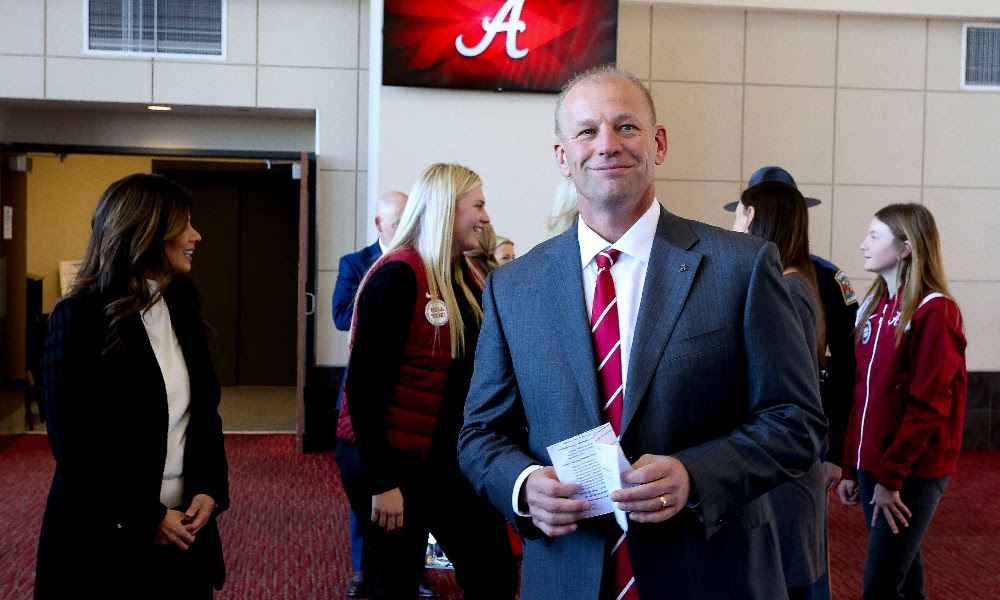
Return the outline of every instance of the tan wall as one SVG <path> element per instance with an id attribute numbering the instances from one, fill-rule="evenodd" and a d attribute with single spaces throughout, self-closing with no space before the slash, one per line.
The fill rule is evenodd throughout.
<path id="1" fill-rule="evenodd" d="M 151 172 L 151 157 L 81 155 L 75 154 L 67 156 L 63 162 L 52 154 L 31 154 L 34 169 L 28 176 L 27 234 L 27 272 L 43 276 L 43 313 L 50 313 L 60 296 L 58 266 L 59 260 L 78 260 L 82 258 L 90 232 L 90 221 L 98 198 L 113 181 L 130 174 L 140 172 Z"/>

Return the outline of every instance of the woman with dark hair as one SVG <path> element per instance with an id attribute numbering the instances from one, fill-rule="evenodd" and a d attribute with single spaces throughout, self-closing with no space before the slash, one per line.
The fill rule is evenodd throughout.
<path id="1" fill-rule="evenodd" d="M 745 232 L 775 243 L 778 248 L 784 272 L 783 280 L 792 299 L 807 340 L 815 351 L 818 387 L 819 369 L 825 358 L 824 322 L 814 266 L 809 253 L 807 205 L 802 195 L 795 187 L 779 181 L 764 181 L 748 188 L 743 193 L 735 211 L 734 231 Z M 779 486 L 769 494 L 776 513 L 784 576 L 790 600 L 807 599 L 810 587 L 825 573 L 827 566 L 826 537 L 826 475 L 822 461 L 817 460 L 802 477 Z"/>
<path id="2" fill-rule="evenodd" d="M 845 447 L 843 479 L 837 489 L 843 505 L 862 504 L 869 535 L 863 574 L 863 599 L 925 598 L 921 542 L 956 465 L 961 445 L 967 389 L 966 343 L 961 312 L 951 296 L 944 273 L 939 234 L 932 214 L 920 204 L 891 204 L 876 212 L 862 245 L 865 271 L 878 274 L 859 310 L 856 331 L 857 368 L 854 406 L 850 420 Z"/>
<path id="3" fill-rule="evenodd" d="M 366 551 L 377 568 L 373 598 L 416 598 L 430 530 L 455 568 L 456 578 L 468 600 L 511 600 L 517 591 L 517 573 L 504 517 L 483 498 L 478 496 L 460 470 L 457 455 L 457 441 L 474 365 L 474 358 L 482 317 L 480 284 L 462 253 L 477 249 L 488 221 L 480 176 L 461 165 L 431 164 L 413 186 L 392 244 L 362 279 L 357 298 L 338 436 L 355 444 L 341 444 L 339 460 L 343 485 L 361 525 Z"/>
<path id="4" fill-rule="evenodd" d="M 220 389 L 207 348 L 207 325 L 202 321 L 195 286 L 188 277 L 199 235 L 190 224 L 191 198 L 180 186 L 160 176 L 135 173 L 112 184 L 98 202 L 83 263 L 69 295 L 59 302 L 50 317 L 42 364 L 43 382 L 48 412 L 48 437 L 57 464 L 45 511 L 39 543 L 35 598 L 72 598 L 89 592 L 107 598 L 212 598 L 212 587 L 221 588 L 225 575 L 216 515 L 229 504 L 227 465 L 218 408 Z"/>

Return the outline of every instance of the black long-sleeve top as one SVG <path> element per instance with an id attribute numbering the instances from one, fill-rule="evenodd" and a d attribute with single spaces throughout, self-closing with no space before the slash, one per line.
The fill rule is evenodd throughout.
<path id="1" fill-rule="evenodd" d="M 350 404 L 351 419 L 366 482 L 372 494 L 377 494 L 399 487 L 399 453 L 406 452 L 389 446 L 386 430 L 386 412 L 392 396 L 392 385 L 398 380 L 404 349 L 417 300 L 416 273 L 403 261 L 391 261 L 378 268 L 369 278 L 358 301 L 356 329 L 346 379 L 346 389 Z M 479 326 L 474 319 L 473 312 L 457 282 L 452 283 L 465 327 L 465 356 L 451 360 L 429 455 L 431 459 L 452 463 L 457 470 L 457 437 L 462 424 L 464 405 L 472 376 Z M 481 294 L 463 268 L 467 287 L 473 291 L 477 302 L 481 302 Z"/>

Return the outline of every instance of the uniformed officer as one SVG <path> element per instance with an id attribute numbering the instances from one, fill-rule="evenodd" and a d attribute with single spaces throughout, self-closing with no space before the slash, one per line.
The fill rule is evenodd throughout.
<path id="1" fill-rule="evenodd" d="M 854 399 L 853 394 L 855 368 L 854 333 L 855 319 L 858 306 L 856 294 L 846 274 L 834 264 L 820 257 L 812 255 L 824 315 L 827 349 L 825 364 L 821 364 L 820 377 L 820 389 L 824 411 L 830 424 L 826 451 L 823 457 L 828 491 L 836 487 L 841 477 L 841 461 L 844 451 L 844 442 L 849 418 Z M 759 169 L 750 177 L 748 188 L 764 181 L 779 181 L 798 188 L 790 173 L 779 167 L 771 166 Z M 810 591 L 810 600 L 830 600 L 828 575 L 817 581 Z M 813 198 L 804 198 L 808 207 L 819 205 L 821 200 Z M 734 201 L 725 205 L 725 210 L 735 212 L 738 202 Z"/>

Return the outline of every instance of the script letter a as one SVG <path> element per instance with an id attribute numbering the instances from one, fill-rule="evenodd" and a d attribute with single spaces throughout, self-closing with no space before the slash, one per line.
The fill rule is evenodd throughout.
<path id="1" fill-rule="evenodd" d="M 492 20 L 488 17 L 483 18 L 482 25 L 484 36 L 476 46 L 470 48 L 463 43 L 463 35 L 459 35 L 454 42 L 457 50 L 462 56 L 471 57 L 480 55 L 490 45 L 497 34 L 502 32 L 506 33 L 506 52 L 511 59 L 520 59 L 527 55 L 528 49 L 517 49 L 516 37 L 519 32 L 525 32 L 526 24 L 519 19 L 525 0 L 507 0 Z"/>

